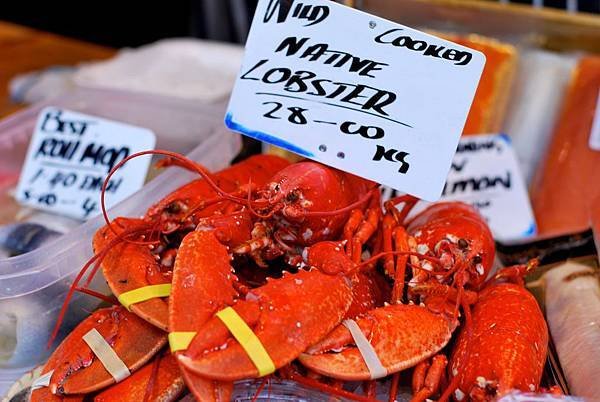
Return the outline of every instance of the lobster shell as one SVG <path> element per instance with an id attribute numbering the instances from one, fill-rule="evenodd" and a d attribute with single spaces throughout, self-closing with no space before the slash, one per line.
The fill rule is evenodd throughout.
<path id="1" fill-rule="evenodd" d="M 548 329 L 542 313 L 534 297 L 522 286 L 510 283 L 502 283 L 489 286 L 482 291 L 472 313 L 472 335 L 468 336 L 468 328 L 463 327 L 452 355 L 449 367 L 451 377 L 459 376 L 459 386 L 454 396 L 459 401 L 468 396 L 476 400 L 490 400 L 495 396 L 504 394 L 512 389 L 534 392 L 538 389 L 547 353 L 548 339 Z M 485 395 L 484 399 L 474 395 Z"/>
<path id="2" fill-rule="evenodd" d="M 117 296 L 128 291 L 150 285 L 170 282 L 170 277 L 161 275 L 161 269 L 150 249 L 146 246 L 127 242 L 121 242 L 112 247 L 107 253 L 102 263 L 103 273 L 113 293 Z M 199 179 L 180 187 L 149 209 L 145 219 L 117 218 L 112 228 L 120 233 L 127 229 L 138 227 L 150 227 L 152 222 L 167 214 L 169 219 L 176 221 L 201 202 L 217 195 L 206 180 Z M 262 185 L 277 171 L 289 163 L 278 157 L 266 155 L 257 155 L 221 171 L 215 174 L 215 181 L 224 191 L 234 191 L 251 179 L 254 184 Z M 168 300 L 152 299 L 132 305 L 132 311 L 145 320 L 166 331 L 168 326 Z M 99 252 L 110 246 L 111 241 L 117 241 L 117 236 L 105 225 L 95 235 L 93 241 L 94 251 Z M 176 202 L 182 205 L 174 211 L 169 206 Z"/>
<path id="3" fill-rule="evenodd" d="M 407 231 L 416 238 L 418 245 L 426 245 L 429 250 L 435 250 L 438 243 L 443 240 L 450 240 L 455 243 L 458 239 L 466 240 L 468 247 L 465 251 L 468 259 L 478 258 L 480 263 L 471 263 L 468 269 L 469 275 L 469 285 L 476 288 L 482 285 L 493 265 L 495 253 L 495 243 L 491 232 L 485 220 L 475 208 L 461 202 L 445 202 L 432 205 L 420 213 L 407 223 Z"/>

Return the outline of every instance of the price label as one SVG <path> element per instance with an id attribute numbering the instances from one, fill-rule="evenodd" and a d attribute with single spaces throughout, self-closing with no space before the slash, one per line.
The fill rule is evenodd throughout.
<path id="1" fill-rule="evenodd" d="M 496 239 L 505 242 L 517 241 L 532 236 L 536 234 L 536 224 L 526 188 L 510 138 L 506 134 L 498 135 L 481 135 L 464 137 L 460 142 L 444 187 L 441 199 L 445 201 L 460 201 L 470 204 L 479 210 L 482 215 L 487 221 Z M 419 203 L 412 213 L 416 214 L 427 207 L 428 203 Z"/>
<path id="2" fill-rule="evenodd" d="M 67 110 L 48 107 L 40 113 L 30 144 L 17 189 L 16 199 L 23 204 L 79 219 L 88 219 L 100 213 L 100 196 L 103 183 L 110 170 L 121 161 L 133 153 L 154 148 L 156 140 L 153 131 Z M 144 156 L 127 163 L 112 176 L 106 188 L 106 206 L 110 207 L 137 191 L 143 186 L 150 162 L 150 156 Z"/>
<path id="3" fill-rule="evenodd" d="M 485 62 L 485 57 L 479 52 L 413 29 L 325 0 L 302 1 L 259 0 L 248 40 L 243 64 L 231 97 L 225 121 L 229 128 L 304 156 L 429 200 L 436 200 L 440 195 Z"/>

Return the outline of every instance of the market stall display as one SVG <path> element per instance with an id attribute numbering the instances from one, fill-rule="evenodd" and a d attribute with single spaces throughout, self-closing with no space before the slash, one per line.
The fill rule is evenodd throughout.
<path id="1" fill-rule="evenodd" d="M 417 200 L 406 196 L 402 210 L 387 202 L 383 218 L 375 184 L 313 162 L 288 163 L 274 156 L 255 157 L 211 176 L 196 164 L 169 152 L 170 159 L 204 177 L 180 188 L 150 208 L 142 220 L 116 218 L 95 235 L 95 256 L 70 288 L 82 291 L 100 266 L 118 300 L 134 313 L 118 306 L 97 310 L 73 331 L 56 350 L 44 368 L 49 384 L 32 391 L 32 401 L 44 400 L 50 393 L 72 395 L 99 391 L 131 373 L 142 382 L 147 376 L 135 372 L 145 364 L 156 364 L 158 377 L 162 363 L 148 363 L 168 339 L 188 388 L 198 398 L 205 401 L 208 395 L 230 395 L 233 381 L 274 373 L 352 399 L 352 394 L 305 376 L 305 367 L 339 380 L 366 380 L 384 377 L 414 366 L 413 391 L 422 400 L 444 392 L 462 395 L 506 393 L 510 389 L 537 390 L 546 353 L 545 322 L 535 302 L 527 312 L 506 301 L 520 286 L 501 282 L 523 283 L 521 277 L 535 268 L 536 263 L 504 269 L 496 273 L 494 283 L 483 283 L 493 263 L 494 247 L 489 229 L 474 209 L 462 203 L 440 203 L 407 221 L 405 217 Z M 458 357 L 447 369 L 443 350 L 460 324 L 468 334 L 491 319 L 498 324 L 505 339 L 512 332 L 518 339 L 519 327 L 510 327 L 511 318 L 520 312 L 533 323 L 531 337 L 539 337 L 535 357 L 519 347 L 507 355 L 520 357 L 497 362 L 506 373 L 532 368 L 526 382 L 490 374 L 489 383 L 467 378 L 463 384 L 439 388 L 446 369 L 450 377 L 474 368 L 464 352 L 493 354 L 486 344 L 466 346 L 464 331 L 456 353 Z M 111 362 L 89 357 L 91 365 L 80 366 L 78 359 L 97 332 L 102 333 L 98 354 L 108 347 L 116 353 Z M 489 294 L 490 302 L 507 305 L 506 317 L 491 318 L 490 309 L 474 307 L 473 324 L 458 322 L 459 310 L 468 315 L 479 294 L 481 304 Z M 393 279 L 392 292 L 375 268 L 377 261 L 386 257 L 387 276 Z M 368 338 L 376 360 L 369 358 L 360 339 Z M 374 257 L 363 260 L 363 245 Z M 167 284 L 165 293 L 148 291 Z M 180 376 L 169 374 L 173 382 L 181 381 Z M 144 343 L 132 334 L 144 333 Z M 508 293 L 493 301 L 506 288 Z M 425 305 L 409 303 L 421 299 Z M 128 255 L 126 266 L 119 262 Z M 397 393 L 397 381 L 390 392 Z M 257 184 L 247 188 L 246 181 Z"/>
<path id="2" fill-rule="evenodd" d="M 595 379 L 600 372 L 597 355 L 600 283 L 593 241 L 598 249 L 600 187 L 596 178 L 600 143 L 600 62 L 599 21 L 530 11 L 450 1 L 407 0 L 401 8 L 388 0 L 365 0 L 364 7 L 485 54 L 487 61 L 463 131 L 464 137 L 451 169 L 476 173 L 449 185 L 473 189 L 468 198 L 428 204 L 368 180 L 263 143 L 264 154 L 251 155 L 238 136 L 223 128 L 224 107 L 243 56 L 240 48 L 186 39 L 166 40 L 134 50 L 123 50 L 113 59 L 65 72 L 63 94 L 51 97 L 46 82 L 37 81 L 25 94 L 40 101 L 0 123 L 0 396 L 12 384 L 3 401 L 261 401 L 265 400 L 335 401 L 523 401 L 589 402 L 600 395 Z M 146 127 L 157 133 L 159 149 L 126 156 L 112 169 L 117 171 L 130 160 L 151 154 L 155 163 L 142 190 L 86 223 L 21 206 L 13 197 L 27 147 L 38 114 L 48 105 Z M 501 238 L 484 212 L 489 205 L 478 190 L 519 184 L 518 166 L 499 179 L 464 156 L 484 148 L 490 152 L 508 152 L 489 139 L 493 136 L 516 154 L 531 192 L 520 191 L 536 218 L 521 237 Z M 460 64 L 455 50 L 398 35 L 394 52 L 422 51 L 426 61 Z M 385 60 L 373 61 L 329 48 L 323 66 L 354 60 L 348 71 L 358 74 L 359 62 L 387 66 Z M 298 5 L 292 17 L 313 22 L 326 14 L 322 8 Z M 299 126 L 298 109 L 273 101 L 292 115 L 266 114 L 261 116 Z M 342 132 L 341 138 L 382 136 L 382 128 L 362 126 L 364 131 Z M 261 79 L 272 80 L 293 71 L 276 65 Z M 517 220 L 514 204 L 492 221 Z M 287 40 L 290 55 L 306 44 Z M 291 85 L 277 99 L 295 99 Z M 383 22 L 364 20 L 366 33 Z M 379 152 L 381 158 L 394 163 L 394 153 Z M 298 60 L 328 45 L 319 43 Z M 352 161 L 350 153 L 338 152 L 336 157 Z M 316 120 L 330 128 L 342 122 Z M 269 141 L 279 134 L 257 132 Z M 341 91 L 359 84 L 339 84 Z M 327 139 L 330 131 L 315 132 Z"/>

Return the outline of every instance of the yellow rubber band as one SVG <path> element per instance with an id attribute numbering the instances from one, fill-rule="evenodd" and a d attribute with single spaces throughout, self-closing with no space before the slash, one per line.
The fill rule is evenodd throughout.
<path id="1" fill-rule="evenodd" d="M 259 339 L 233 308 L 228 307 L 215 314 L 224 324 L 246 352 L 258 370 L 259 376 L 260 377 L 273 373 L 276 369 L 272 360 L 263 345 Z"/>
<path id="2" fill-rule="evenodd" d="M 171 284 L 160 284 L 158 285 L 152 285 L 146 286 L 123 293 L 118 296 L 118 300 L 123 306 L 129 310 L 131 305 L 145 301 L 155 298 L 160 298 L 169 296 L 171 292 Z"/>
<path id="3" fill-rule="evenodd" d="M 197 332 L 185 332 L 172 332 L 168 334 L 168 339 L 170 347 L 171 352 L 174 352 L 187 349 L 189 345 L 195 336 Z"/>

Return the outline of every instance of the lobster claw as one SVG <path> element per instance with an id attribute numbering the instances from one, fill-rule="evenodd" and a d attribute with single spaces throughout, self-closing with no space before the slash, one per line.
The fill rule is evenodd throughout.
<path id="1" fill-rule="evenodd" d="M 232 307 L 245 323 L 249 326 L 266 350 L 275 368 L 279 368 L 289 363 L 310 345 L 325 336 L 341 321 L 351 302 L 351 285 L 343 276 L 324 274 L 317 270 L 311 270 L 285 275 L 281 279 L 269 280 L 267 284 L 248 293 L 245 300 L 236 302 Z M 227 381 L 260 377 L 259 371 L 241 345 L 234 339 L 225 325 L 219 318 L 213 317 L 201 328 L 184 355 L 179 356 L 180 363 L 186 368 L 204 377 Z"/>
<path id="2" fill-rule="evenodd" d="M 389 374 L 409 368 L 439 352 L 449 342 L 455 324 L 444 315 L 431 312 L 425 306 L 396 304 L 372 310 L 356 321 L 361 330 L 372 346 L 382 365 Z M 343 380 L 371 380 L 371 374 L 349 330 L 343 325 L 339 325 L 327 337 L 308 349 L 306 353 L 300 355 L 299 360 L 304 366 L 321 374 Z"/>
<path id="3" fill-rule="evenodd" d="M 49 386 L 50 393 L 57 395 L 83 394 L 96 391 L 114 383 L 115 380 L 95 356 L 90 348 L 83 339 L 84 335 L 94 329 L 102 336 L 129 370 L 133 371 L 145 364 L 154 354 L 166 344 L 166 334 L 122 307 L 119 306 L 96 311 L 74 329 L 52 354 L 42 372 L 47 373 L 53 370 Z M 46 390 L 32 391 L 32 401 L 41 401 Z"/>
<path id="4" fill-rule="evenodd" d="M 277 369 L 290 362 L 309 346 L 325 336 L 341 321 L 351 302 L 351 283 L 342 275 L 327 275 L 317 270 L 301 271 L 296 274 L 286 274 L 280 279 L 268 280 L 266 284 L 247 293 L 242 301 L 235 287 L 237 281 L 230 264 L 231 258 L 215 231 L 195 231 L 185 237 L 180 247 L 175 265 L 170 306 L 170 330 L 177 332 L 194 332 L 195 336 L 185 350 L 177 352 L 177 358 L 184 373 L 192 373 L 208 379 L 223 381 L 233 381 L 245 378 L 255 378 L 259 376 L 259 371 L 241 346 L 216 314 L 227 307 L 232 307 L 260 341 Z"/>
<path id="5" fill-rule="evenodd" d="M 237 279 L 233 273 L 230 264 L 230 258 L 224 245 L 219 241 L 217 232 L 200 230 L 189 233 L 181 243 L 173 272 L 173 289 L 170 297 L 169 310 L 169 328 L 172 333 L 181 332 L 194 332 L 208 321 L 218 309 L 233 303 L 237 295 L 234 284 Z M 211 402 L 229 401 L 233 387 L 232 383 L 213 381 L 200 376 L 186 368 L 178 361 L 184 379 L 194 396 L 199 400 Z M 176 358 L 187 355 L 187 350 L 175 351 Z"/>

